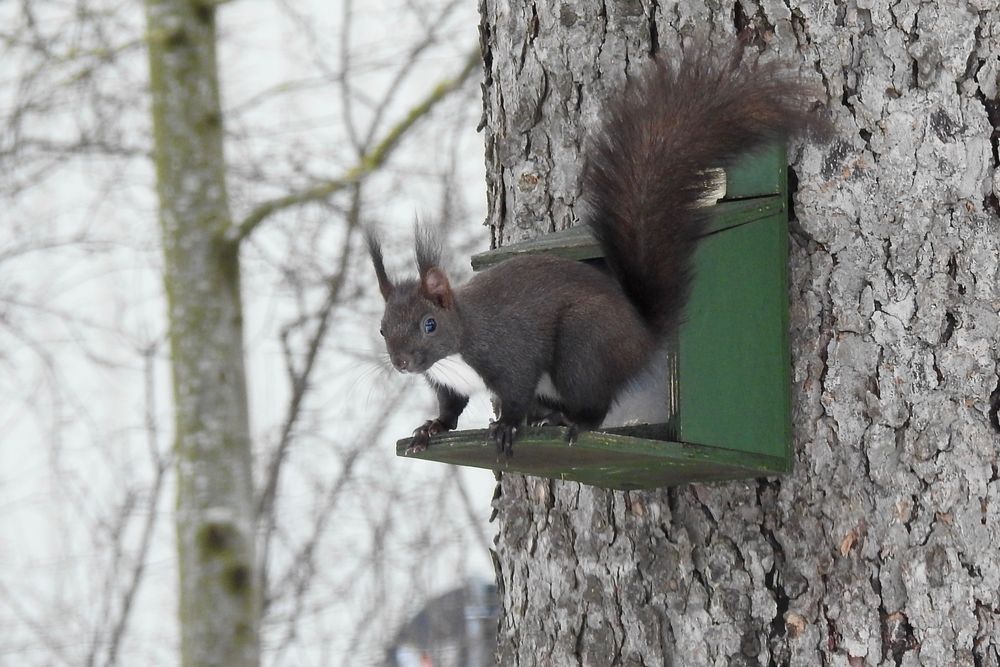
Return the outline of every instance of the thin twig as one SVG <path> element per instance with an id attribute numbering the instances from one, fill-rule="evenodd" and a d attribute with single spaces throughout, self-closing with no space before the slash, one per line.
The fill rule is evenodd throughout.
<path id="1" fill-rule="evenodd" d="M 329 326 L 330 315 L 339 300 L 341 289 L 345 283 L 351 252 L 352 240 L 359 223 L 360 188 L 356 188 L 354 195 L 354 204 L 348 218 L 346 232 L 337 271 L 329 280 L 327 294 L 319 313 L 319 321 L 309 344 L 304 364 L 301 370 L 297 372 L 292 368 L 292 361 L 289 357 L 289 372 L 292 379 L 292 395 L 277 447 L 268 465 L 264 487 L 258 502 L 257 511 L 258 518 L 264 518 L 266 525 L 265 536 L 271 531 L 274 519 L 271 511 L 274 501 L 283 462 L 291 442 L 293 430 L 299 418 L 303 402 L 309 386 L 310 377 L 317 361 L 321 345 Z"/>
<path id="2" fill-rule="evenodd" d="M 350 103 L 351 95 L 350 75 L 351 69 L 351 40 L 353 25 L 353 0 L 343 0 L 342 25 L 340 37 L 340 63 L 343 73 L 339 81 L 341 109 L 347 134 L 351 144 L 359 154 L 359 156 L 363 155 L 365 148 L 359 140 L 353 114 L 353 108 Z"/>
<path id="3" fill-rule="evenodd" d="M 248 237 L 258 225 L 272 215 L 285 209 L 325 199 L 362 179 L 383 165 L 407 133 L 439 103 L 451 93 L 460 88 L 481 61 L 478 46 L 468 57 L 461 71 L 456 76 L 437 84 L 422 101 L 410 109 L 404 118 L 390 130 L 382 140 L 341 176 L 260 204 L 230 230 L 229 237 L 233 242 L 239 242 Z"/>
<path id="4" fill-rule="evenodd" d="M 451 472 L 453 481 L 457 490 L 471 530 L 475 536 L 476 541 L 482 550 L 488 561 L 491 559 L 491 547 L 482 526 L 482 517 L 478 515 L 464 485 L 462 477 L 462 468 L 455 466 L 451 468 Z"/>
<path id="5" fill-rule="evenodd" d="M 447 3 L 436 16 L 423 39 L 411 48 L 391 81 L 387 87 L 385 96 L 376 107 L 363 145 L 366 149 L 374 139 L 374 134 L 381 125 L 384 115 L 395 98 L 397 92 L 403 89 L 402 82 L 420 61 L 420 55 L 427 49 L 436 43 L 438 38 L 435 28 L 444 25 L 448 17 L 460 3 L 462 0 L 453 0 Z"/>
<path id="6" fill-rule="evenodd" d="M 117 664 L 121 641 L 125 634 L 131 617 L 131 612 L 144 576 L 153 535 L 159 515 L 159 505 L 166 475 L 171 465 L 171 457 L 160 455 L 158 444 L 158 424 L 156 418 L 155 373 L 155 353 L 156 349 L 155 345 L 144 350 L 144 368 L 145 422 L 148 448 L 154 471 L 153 485 L 149 495 L 149 503 L 138 550 L 135 556 L 135 565 L 132 570 L 128 585 L 123 595 L 121 609 L 110 637 L 105 664 L 110 667 Z"/>
<path id="7" fill-rule="evenodd" d="M 19 595 L 14 594 L 0 581 L 0 601 L 8 606 L 16 618 L 24 623 L 35 636 L 39 644 L 48 649 L 49 653 L 46 660 L 51 660 L 53 664 L 57 663 L 69 666 L 76 663 L 70 658 L 64 645 L 67 637 L 51 624 L 51 619 L 42 620 L 33 618 L 21 601 L 25 596 L 23 589 L 19 590 Z"/>
<path id="8" fill-rule="evenodd" d="M 275 651 L 275 656 L 279 655 L 291 644 L 300 617 L 305 607 L 305 596 L 312 588 L 312 580 L 317 571 L 315 560 L 317 548 L 321 539 L 326 533 L 327 525 L 331 519 L 337 516 L 334 510 L 340 498 L 354 478 L 353 471 L 362 454 L 370 450 L 372 442 L 378 439 L 384 429 L 388 417 L 396 408 L 405 390 L 400 388 L 385 404 L 381 413 L 372 420 L 372 427 L 358 437 L 355 444 L 345 455 L 337 478 L 328 489 L 322 506 L 315 514 L 310 537 L 299 549 L 281 582 L 274 586 L 275 590 L 293 589 L 294 599 L 292 611 L 287 621 L 288 628 L 284 639 Z M 264 606 L 265 611 L 274 598 L 266 596 Z M 297 576 L 294 582 L 288 581 Z"/>

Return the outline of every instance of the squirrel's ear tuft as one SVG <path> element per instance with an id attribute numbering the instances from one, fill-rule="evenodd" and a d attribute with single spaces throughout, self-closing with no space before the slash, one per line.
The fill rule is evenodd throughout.
<path id="1" fill-rule="evenodd" d="M 442 247 L 439 238 L 432 230 L 415 222 L 414 226 L 415 244 L 415 254 L 419 274 L 422 280 L 427 271 L 433 268 L 440 268 L 442 261 Z"/>
<path id="2" fill-rule="evenodd" d="M 381 244 L 377 236 L 371 229 L 365 229 L 365 236 L 369 253 L 376 273 L 380 291 L 384 299 L 388 300 L 389 296 L 394 288 L 387 275 L 384 265 Z"/>
<path id="3" fill-rule="evenodd" d="M 421 277 L 421 282 L 420 291 L 422 295 L 442 308 L 449 309 L 454 305 L 454 296 L 448 279 L 444 271 L 437 267 L 432 267 L 424 271 Z"/>

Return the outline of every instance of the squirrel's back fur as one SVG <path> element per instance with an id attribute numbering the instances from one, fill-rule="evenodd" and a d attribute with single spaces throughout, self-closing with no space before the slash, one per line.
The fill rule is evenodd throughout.
<path id="1" fill-rule="evenodd" d="M 809 129 L 823 131 L 823 121 L 810 110 L 810 89 L 778 63 L 759 63 L 743 56 L 743 46 L 716 55 L 703 46 L 688 51 L 677 63 L 653 60 L 607 108 L 602 126 L 590 148 L 584 188 L 590 208 L 587 222 L 604 250 L 606 261 L 652 331 L 662 337 L 677 327 L 693 278 L 692 259 L 698 237 L 704 233 L 710 212 L 699 204 L 715 187 L 709 169 L 730 167 L 737 159 L 766 145 Z"/>

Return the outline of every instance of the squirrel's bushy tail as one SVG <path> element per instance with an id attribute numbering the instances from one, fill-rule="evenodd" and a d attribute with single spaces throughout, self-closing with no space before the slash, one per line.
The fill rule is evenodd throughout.
<path id="1" fill-rule="evenodd" d="M 690 50 L 676 65 L 653 60 L 609 108 L 602 127 L 590 148 L 590 161 L 585 177 L 585 192 L 590 208 L 588 223 L 603 248 L 607 262 L 651 329 L 660 337 L 670 332 L 679 322 L 693 276 L 692 257 L 699 236 L 704 232 L 709 212 L 698 204 L 714 189 L 713 176 L 705 170 L 730 166 L 739 158 L 770 143 L 809 129 L 822 130 L 824 122 L 810 110 L 810 89 L 779 63 L 758 63 L 744 59 L 742 46 L 725 54 L 711 54 L 706 47 Z"/>

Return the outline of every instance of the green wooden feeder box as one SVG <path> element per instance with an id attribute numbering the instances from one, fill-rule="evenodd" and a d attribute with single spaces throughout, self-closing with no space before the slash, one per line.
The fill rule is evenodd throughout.
<path id="1" fill-rule="evenodd" d="M 770 476 L 791 471 L 790 380 L 787 292 L 787 206 L 785 152 L 780 146 L 750 157 L 727 173 L 725 196 L 713 206 L 713 225 L 696 252 L 696 277 L 684 321 L 659 370 L 665 380 L 657 395 L 645 396 L 661 407 L 658 423 L 626 424 L 580 434 L 575 446 L 566 445 L 565 427 L 530 427 L 519 432 L 511 461 L 499 461 L 485 430 L 457 431 L 435 437 L 428 448 L 419 454 L 404 454 L 410 439 L 397 442 L 397 455 L 574 481 L 606 488 L 627 489 L 663 487 L 686 483 Z M 486 268 L 520 253 L 550 253 L 581 260 L 600 260 L 602 250 L 582 226 L 473 256 L 473 269 Z"/>

